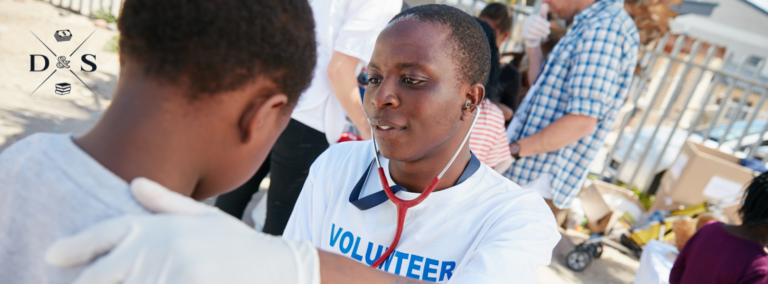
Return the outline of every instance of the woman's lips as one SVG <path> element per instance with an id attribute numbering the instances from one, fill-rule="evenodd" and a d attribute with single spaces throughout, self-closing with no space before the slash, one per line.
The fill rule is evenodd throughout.
<path id="1" fill-rule="evenodd" d="M 407 129 L 404 127 L 399 127 L 384 125 L 374 125 L 374 130 L 377 131 L 386 132 L 401 131 Z"/>

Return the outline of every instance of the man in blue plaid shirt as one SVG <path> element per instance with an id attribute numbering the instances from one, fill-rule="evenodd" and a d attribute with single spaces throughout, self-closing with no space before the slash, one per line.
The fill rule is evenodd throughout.
<path id="1" fill-rule="evenodd" d="M 561 225 L 564 220 L 564 209 L 570 208 L 572 201 L 579 193 L 589 165 L 602 145 L 615 120 L 619 110 L 626 98 L 637 61 L 639 41 L 637 29 L 633 21 L 623 8 L 623 0 L 544 0 L 543 12 L 529 17 L 524 24 L 523 33 L 529 57 L 528 79 L 535 81 L 517 111 L 507 131 L 511 151 L 516 160 L 503 174 L 521 186 L 536 188 L 544 197 Z M 545 20 L 547 4 L 560 19 L 574 18 L 573 24 L 547 57 L 544 63 L 540 46 L 541 39 L 549 34 L 549 22 Z"/>

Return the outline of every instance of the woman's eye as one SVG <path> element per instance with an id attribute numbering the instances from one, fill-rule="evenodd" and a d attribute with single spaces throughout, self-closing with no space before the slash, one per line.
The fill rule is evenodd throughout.
<path id="1" fill-rule="evenodd" d="M 407 84 L 416 84 L 422 82 L 419 80 L 415 79 L 406 77 L 405 79 L 404 77 L 402 81 Z"/>
<path id="2" fill-rule="evenodd" d="M 380 79 L 376 78 L 369 78 L 368 80 L 368 84 L 376 84 L 380 83 Z"/>

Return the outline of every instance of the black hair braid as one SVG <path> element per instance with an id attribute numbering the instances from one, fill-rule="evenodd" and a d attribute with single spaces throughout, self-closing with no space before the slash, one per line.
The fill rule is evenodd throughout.
<path id="1" fill-rule="evenodd" d="M 739 211 L 742 217 L 743 224 L 749 226 L 768 226 L 768 172 L 755 177 L 746 189 L 745 194 L 744 201 Z"/>

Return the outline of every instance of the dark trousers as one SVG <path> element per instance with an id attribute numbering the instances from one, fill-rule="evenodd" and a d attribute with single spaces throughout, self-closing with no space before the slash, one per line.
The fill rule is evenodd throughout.
<path id="1" fill-rule="evenodd" d="M 216 200 L 215 206 L 219 208 L 223 211 L 239 219 L 241 219 L 247 206 L 253 195 L 257 192 L 262 181 L 270 171 L 270 157 L 268 156 L 262 165 L 250 180 L 238 188 L 231 192 L 218 196 Z"/>
<path id="2" fill-rule="evenodd" d="M 317 157 L 323 153 L 329 146 L 325 134 L 294 120 L 292 118 L 288 125 L 276 142 L 271 153 L 270 169 L 271 171 L 269 191 L 267 197 L 267 211 L 264 232 L 273 235 L 282 235 L 308 174 L 310 167 Z"/>

